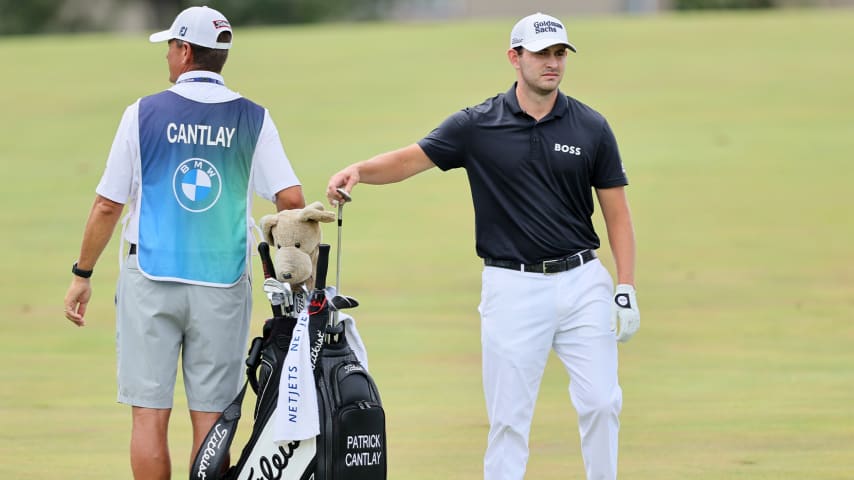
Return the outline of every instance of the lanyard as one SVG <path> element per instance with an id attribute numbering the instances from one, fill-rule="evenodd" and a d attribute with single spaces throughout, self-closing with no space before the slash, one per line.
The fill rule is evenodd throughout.
<path id="1" fill-rule="evenodd" d="M 214 78 L 206 77 L 192 77 L 190 78 L 183 79 L 177 82 L 177 83 L 200 82 L 213 83 L 221 85 L 224 85 L 224 82 Z"/>

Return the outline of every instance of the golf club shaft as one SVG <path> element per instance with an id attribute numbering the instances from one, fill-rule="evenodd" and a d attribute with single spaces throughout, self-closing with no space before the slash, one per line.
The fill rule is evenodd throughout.
<path id="1" fill-rule="evenodd" d="M 338 227 L 336 263 L 336 290 L 339 295 L 342 292 L 340 280 L 341 264 L 343 215 L 343 207 L 345 203 L 352 201 L 352 197 L 342 188 L 337 189 L 338 194 L 342 197 L 342 201 L 338 203 L 337 222 Z M 334 310 L 331 320 L 333 326 L 337 326 L 339 318 L 338 312 Z"/>
<path id="2" fill-rule="evenodd" d="M 343 218 L 343 204 L 339 204 L 338 209 L 338 221 L 337 244 L 336 267 L 336 287 L 338 292 L 341 292 L 340 276 L 341 264 L 342 240 Z"/>
<path id="3" fill-rule="evenodd" d="M 340 277 L 341 265 L 341 253 L 343 218 L 343 204 L 346 202 L 341 202 L 338 206 L 338 217 L 337 222 L 338 226 L 337 239 L 336 268 L 336 290 L 339 295 L 341 291 Z M 339 318 L 337 311 L 333 311 L 331 319 L 332 321 L 332 326 L 337 326 Z"/>

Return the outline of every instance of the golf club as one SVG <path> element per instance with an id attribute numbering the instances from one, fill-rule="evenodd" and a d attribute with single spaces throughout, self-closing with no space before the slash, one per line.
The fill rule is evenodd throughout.
<path id="1" fill-rule="evenodd" d="M 340 295 L 342 290 L 341 289 L 340 277 L 341 267 L 341 255 L 343 216 L 343 208 L 344 204 L 352 201 L 351 195 L 342 188 L 337 188 L 336 192 L 344 199 L 338 203 L 337 222 L 338 227 L 337 238 L 336 269 L 336 292 Z M 332 325 L 330 326 L 337 327 L 339 318 L 338 311 L 337 309 L 332 312 Z"/>
<path id="2" fill-rule="evenodd" d="M 338 295 L 334 295 L 330 300 L 330 308 L 335 311 L 357 307 L 359 305 L 358 301 L 354 298 L 346 296 Z"/>
<path id="3" fill-rule="evenodd" d="M 261 260 L 265 279 L 262 288 L 270 301 L 274 317 L 278 317 L 287 316 L 293 314 L 296 295 L 292 290 L 290 285 L 279 281 L 270 255 L 270 246 L 265 242 L 261 242 L 258 246 L 258 250 Z"/>

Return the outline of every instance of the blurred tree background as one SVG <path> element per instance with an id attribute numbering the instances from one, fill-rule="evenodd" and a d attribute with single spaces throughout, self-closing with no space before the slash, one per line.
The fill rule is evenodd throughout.
<path id="1" fill-rule="evenodd" d="M 190 6 L 206 4 L 223 12 L 233 24 L 248 25 L 264 25 L 306 23 L 339 20 L 374 20 L 383 18 L 383 13 L 394 4 L 395 0 L 221 0 L 207 2 L 176 0 L 0 0 L 0 35 L 31 34 L 65 32 L 130 30 L 167 28 L 178 12 Z"/>
<path id="2" fill-rule="evenodd" d="M 178 11 L 190 6 L 206 4 L 221 11 L 236 25 L 266 25 L 311 23 L 333 21 L 393 20 L 417 18 L 447 19 L 456 17 L 513 16 L 528 11 L 531 7 L 514 0 L 208 0 L 0 0 L 0 35 L 10 35 L 98 31 L 147 31 L 168 28 Z M 632 13 L 652 13 L 664 10 L 741 9 L 749 8 L 854 6 L 854 0 L 596 0 L 539 0 L 537 9 L 548 12 L 583 14 Z"/>

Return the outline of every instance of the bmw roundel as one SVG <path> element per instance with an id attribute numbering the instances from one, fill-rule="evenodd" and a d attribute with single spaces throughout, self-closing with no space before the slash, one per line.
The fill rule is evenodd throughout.
<path id="1" fill-rule="evenodd" d="M 176 199 L 182 208 L 191 212 L 202 212 L 212 207 L 219 199 L 222 189 L 222 183 L 219 173 L 213 164 L 204 159 L 192 158 L 181 163 L 175 171 L 173 178 L 173 192 Z"/>

